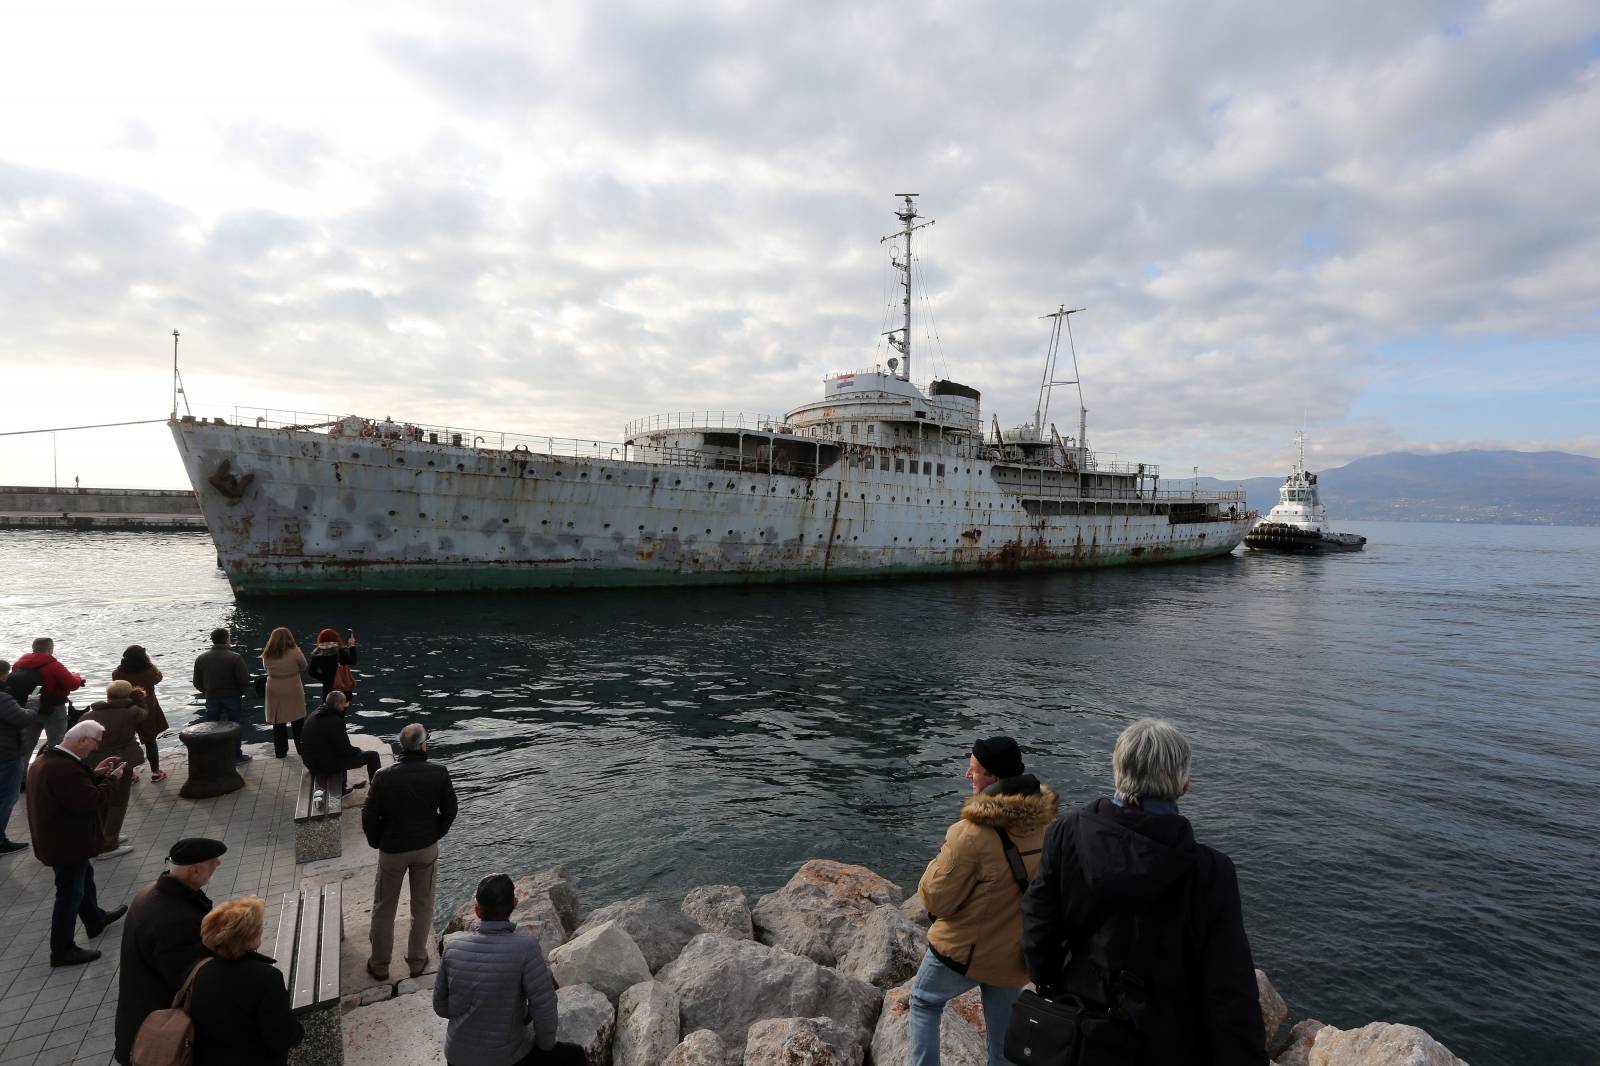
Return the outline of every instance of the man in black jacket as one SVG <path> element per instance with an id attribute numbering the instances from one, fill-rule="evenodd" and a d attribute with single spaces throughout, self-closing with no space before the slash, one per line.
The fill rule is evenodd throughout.
<path id="1" fill-rule="evenodd" d="M 1236 873 L 1228 857 L 1195 841 L 1189 822 L 1178 813 L 1177 801 L 1189 788 L 1190 747 L 1177 728 L 1162 720 L 1143 719 L 1124 730 L 1112 753 L 1116 794 L 1059 818 L 1047 829 L 1039 873 L 1023 898 L 1023 947 L 1031 978 L 1046 998 L 1069 995 L 1109 1008 L 1127 1024 L 1120 1028 L 1118 1062 L 1165 1066 L 1263 1066 L 1267 1060 L 1252 957 L 1243 922 Z M 1142 1048 L 1137 1057 L 1125 1053 L 1129 1044 Z"/>
<path id="2" fill-rule="evenodd" d="M 415 722 L 404 727 L 400 734 L 401 754 L 395 763 L 376 774 L 362 812 L 362 826 L 369 844 L 379 851 L 370 935 L 371 954 L 366 969 L 378 980 L 386 980 L 393 947 L 393 928 L 402 879 L 409 878 L 411 917 L 406 959 L 412 977 L 421 975 L 427 963 L 427 945 L 431 936 L 438 840 L 447 834 L 457 812 L 457 803 L 448 771 L 443 766 L 428 761 L 426 729 Z"/>
<path id="3" fill-rule="evenodd" d="M 201 921 L 213 906 L 203 890 L 220 865 L 226 846 L 220 841 L 208 838 L 183 838 L 173 845 L 168 856 L 169 869 L 137 896 L 131 905 L 121 945 L 114 1056 L 118 1063 L 129 1064 L 135 1036 L 147 1016 L 155 1010 L 169 1008 L 193 964 L 208 955 L 201 941 Z"/>
<path id="4" fill-rule="evenodd" d="M 315 774 L 340 774 L 343 782 L 345 771 L 365 766 L 369 784 L 381 766 L 381 758 L 377 752 L 366 751 L 353 744 L 348 737 L 345 714 L 349 699 L 341 692 L 336 690 L 329 693 L 322 705 L 305 720 L 300 739 L 300 752 L 303 764 Z M 347 785 L 343 790 L 347 796 L 351 790 Z"/>

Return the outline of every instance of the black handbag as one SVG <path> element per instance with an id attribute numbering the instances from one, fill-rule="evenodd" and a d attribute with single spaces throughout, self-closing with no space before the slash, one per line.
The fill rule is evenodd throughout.
<path id="1" fill-rule="evenodd" d="M 1023 990 L 1014 1005 L 1004 1044 L 1005 1059 L 1017 1066 L 1123 1066 L 1140 1061 L 1143 1042 L 1131 1023 L 1104 1007 L 1087 1003 L 1076 996 L 1064 996 L 1057 1000 L 1048 999 L 1032 990 Z"/>

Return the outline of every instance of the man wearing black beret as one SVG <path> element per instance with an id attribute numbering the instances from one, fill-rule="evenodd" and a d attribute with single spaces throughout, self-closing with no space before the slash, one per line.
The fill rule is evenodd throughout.
<path id="1" fill-rule="evenodd" d="M 133 1042 L 143 1021 L 153 1011 L 170 1007 L 192 964 L 208 955 L 201 942 L 200 922 L 213 906 L 203 890 L 218 868 L 227 846 L 215 839 L 195 837 L 181 839 L 169 850 L 167 871 L 137 896 L 131 906 L 121 946 L 118 1001 L 115 1022 L 115 1060 L 125 1066 L 130 1062 Z"/>

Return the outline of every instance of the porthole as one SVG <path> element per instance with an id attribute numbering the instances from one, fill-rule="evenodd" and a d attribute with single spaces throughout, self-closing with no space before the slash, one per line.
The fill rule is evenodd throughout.
<path id="1" fill-rule="evenodd" d="M 419 513 L 419 519 L 426 519 L 426 514 L 424 513 Z"/>
<path id="2" fill-rule="evenodd" d="M 588 471 L 580 472 L 580 479 L 587 479 L 588 475 Z"/>
<path id="3" fill-rule="evenodd" d="M 607 480 L 612 480 L 612 476 L 609 472 L 605 476 L 606 481 Z"/>
<path id="4" fill-rule="evenodd" d="M 359 459 L 359 452 L 352 452 L 351 457 L 353 459 Z"/>
<path id="5" fill-rule="evenodd" d="M 395 517 L 398 513 L 392 509 L 387 512 L 390 517 Z"/>
<path id="6" fill-rule="evenodd" d="M 502 524 L 509 524 L 509 518 L 502 518 Z"/>
<path id="7" fill-rule="evenodd" d="M 464 464 L 460 463 L 456 464 L 457 472 L 464 472 Z"/>
<path id="8" fill-rule="evenodd" d="M 679 479 L 675 479 L 673 483 L 676 488 L 678 486 L 682 483 Z"/>
<path id="9" fill-rule="evenodd" d="M 500 473 L 504 474 L 508 472 L 507 467 L 501 467 L 499 470 Z"/>
<path id="10" fill-rule="evenodd" d="M 671 532 L 675 533 L 678 532 L 678 527 L 674 526 L 675 527 L 671 527 Z"/>
<path id="11" fill-rule="evenodd" d="M 571 528 L 573 527 L 573 522 L 569 521 L 566 523 L 566 527 L 570 529 Z"/>
<path id="12" fill-rule="evenodd" d="M 426 465 L 429 467 L 433 467 L 435 464 L 433 460 L 428 460 Z"/>
<path id="13" fill-rule="evenodd" d="M 603 524 L 603 529 L 607 529 L 611 528 L 611 524 L 609 522 Z"/>
<path id="14" fill-rule="evenodd" d="M 706 528 L 708 529 L 705 529 L 705 535 L 709 536 L 712 532 L 710 528 Z"/>
<path id="15" fill-rule="evenodd" d="M 547 526 L 550 522 L 547 520 L 541 520 L 541 525 Z"/>
<path id="16" fill-rule="evenodd" d="M 462 515 L 461 517 L 462 521 L 469 521 L 469 516 L 467 515 Z"/>

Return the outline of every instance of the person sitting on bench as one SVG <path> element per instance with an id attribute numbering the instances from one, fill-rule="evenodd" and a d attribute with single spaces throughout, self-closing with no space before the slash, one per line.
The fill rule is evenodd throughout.
<path id="1" fill-rule="evenodd" d="M 369 783 L 382 765 L 378 752 L 363 750 L 352 743 L 347 733 L 345 711 L 348 705 L 348 696 L 336 690 L 329 693 L 321 706 L 306 719 L 300 741 L 300 754 L 305 767 L 317 776 L 339 774 L 342 792 L 347 796 L 352 790 L 346 779 L 346 771 L 365 766 Z"/>

